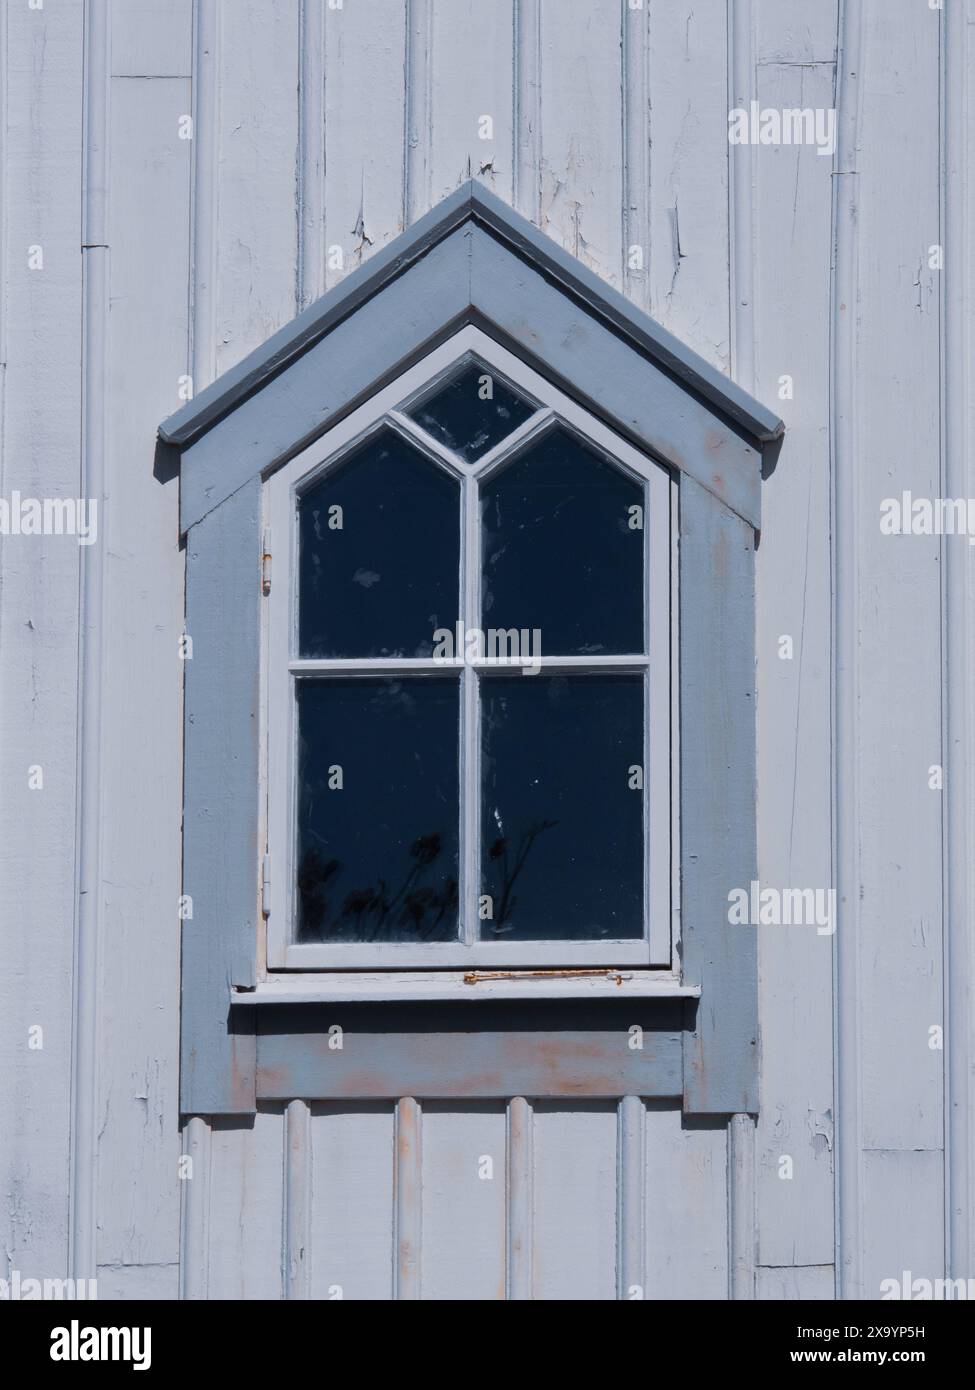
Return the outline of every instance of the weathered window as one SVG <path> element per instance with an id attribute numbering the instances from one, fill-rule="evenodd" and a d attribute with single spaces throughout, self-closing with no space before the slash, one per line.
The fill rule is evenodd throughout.
<path id="1" fill-rule="evenodd" d="M 756 878 L 754 564 L 764 458 L 783 432 L 780 420 L 483 188 L 473 182 L 449 197 L 164 424 L 162 440 L 180 450 L 180 522 L 186 549 L 186 619 L 193 655 L 185 664 L 181 1103 L 185 1114 L 252 1112 L 259 1100 L 380 1096 L 680 1096 L 688 1114 L 729 1114 L 757 1107 L 757 968 L 754 930 L 729 922 L 729 895 Z M 355 1034 L 355 1046 L 331 1050 L 333 1028 Z"/>
<path id="2" fill-rule="evenodd" d="M 670 965 L 672 858 L 671 734 L 672 486 L 669 474 L 480 332 L 469 326 L 376 396 L 268 480 L 265 499 L 266 543 L 273 565 L 268 662 L 268 962 L 272 968 L 487 966 Z"/>

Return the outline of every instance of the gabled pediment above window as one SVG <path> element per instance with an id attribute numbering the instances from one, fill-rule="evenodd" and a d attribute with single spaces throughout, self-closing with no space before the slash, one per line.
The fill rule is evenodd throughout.
<path id="1" fill-rule="evenodd" d="M 784 432 L 781 420 L 478 183 L 470 181 L 167 420 L 160 428 L 161 439 L 181 452 L 181 529 L 185 532 L 255 476 L 266 476 L 336 423 L 384 383 L 467 324 L 474 323 L 644 451 L 692 479 L 758 530 L 763 454 Z"/>

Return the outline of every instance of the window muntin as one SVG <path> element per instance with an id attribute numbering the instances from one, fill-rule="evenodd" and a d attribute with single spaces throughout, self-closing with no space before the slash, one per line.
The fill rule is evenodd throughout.
<path id="1" fill-rule="evenodd" d="M 267 486 L 268 515 L 276 556 L 285 537 L 293 582 L 282 582 L 279 562 L 269 608 L 268 845 L 272 864 L 271 916 L 268 924 L 268 964 L 274 969 L 671 965 L 671 483 L 665 471 L 630 447 L 476 330 L 465 330 L 275 475 Z M 329 505 L 329 479 L 352 478 L 351 464 L 392 433 L 461 489 L 459 641 L 495 624 L 488 604 L 482 606 L 482 554 L 492 555 L 498 528 L 481 527 L 486 507 L 502 498 L 505 518 L 547 497 L 552 568 L 564 567 L 579 517 L 599 490 L 587 487 L 584 465 L 610 482 L 611 520 L 623 543 L 637 541 L 615 567 L 589 545 L 588 568 L 593 575 L 606 565 L 614 574 L 604 596 L 595 584 L 575 589 L 583 612 L 558 638 L 569 650 L 557 650 L 545 643 L 544 624 L 515 623 L 505 628 L 543 626 L 539 675 L 525 675 L 475 647 L 449 658 L 431 655 L 416 642 L 415 623 L 407 641 L 386 642 L 397 649 L 366 655 L 307 656 L 296 640 L 303 620 L 294 620 L 299 589 L 301 509 L 317 492 L 316 506 Z M 416 823 L 400 830 L 397 846 L 400 876 L 366 875 L 350 898 L 332 896 L 330 936 L 306 914 L 295 851 L 301 833 L 297 688 L 308 682 L 395 677 L 403 688 L 434 678 L 456 682 L 460 710 L 456 780 L 459 792 L 458 910 L 448 934 L 448 877 L 428 873 L 421 884 L 416 860 L 430 854 L 431 833 Z M 545 729 L 544 701 L 563 691 L 562 706 L 584 712 L 587 694 L 603 693 L 603 704 L 626 689 L 626 718 L 615 718 L 623 743 L 616 751 L 621 801 L 599 779 L 586 747 L 599 741 L 583 719 L 552 791 L 563 816 L 540 814 L 529 820 L 510 774 L 517 765 L 508 748 L 508 786 L 497 786 L 513 837 L 503 848 L 488 804 L 488 781 L 498 771 L 487 714 L 500 708 L 499 700 L 512 681 L 540 690 L 509 701 Z M 408 412 L 417 399 L 431 399 L 440 381 L 457 380 L 466 344 L 475 342 L 480 375 L 497 361 L 499 381 L 519 377 L 525 397 L 543 403 L 472 466 L 410 422 Z M 580 836 L 587 796 L 613 841 L 642 836 L 643 850 L 621 856 L 635 865 L 629 874 L 615 872 L 614 844 L 590 854 L 593 875 L 585 890 L 566 894 L 578 854 L 596 849 Z M 539 609 L 558 616 L 556 588 L 522 546 L 521 585 L 527 591 L 533 571 Z M 428 909 L 409 937 L 409 913 L 396 893 L 408 877 L 407 896 L 418 885 Z M 338 789 L 318 788 L 333 801 L 329 816 L 352 821 L 353 799 Z M 636 590 L 615 630 L 614 588 L 629 583 Z M 574 459 L 575 475 L 561 479 L 552 467 L 553 450 Z M 545 880 L 559 881 L 546 906 Z M 484 913 L 485 896 L 504 921 Z M 382 825 L 382 799 L 377 792 L 376 825 Z M 344 642 L 362 652 L 374 641 Z M 609 615 L 600 630 L 600 601 Z M 536 831 L 537 821 L 562 822 Z M 417 914 L 420 901 L 411 898 L 410 910 Z"/>
<path id="2" fill-rule="evenodd" d="M 406 415 L 429 435 L 467 464 L 474 464 L 532 417 L 538 407 L 484 363 L 467 355 L 446 378 L 423 393 L 407 408 Z"/>

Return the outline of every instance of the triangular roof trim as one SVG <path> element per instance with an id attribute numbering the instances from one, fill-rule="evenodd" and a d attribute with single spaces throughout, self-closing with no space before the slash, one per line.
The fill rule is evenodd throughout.
<path id="1" fill-rule="evenodd" d="M 333 288 L 166 420 L 158 430 L 163 441 L 184 448 L 326 334 L 331 328 L 467 220 L 477 221 L 536 264 L 633 340 L 637 347 L 695 391 L 760 444 L 777 439 L 785 430 L 782 420 L 572 256 L 477 181 L 470 180 Z"/>
<path id="2" fill-rule="evenodd" d="M 760 525 L 760 454 L 784 433 L 780 419 L 477 182 L 471 180 L 163 423 L 160 438 L 183 452 L 182 529 L 187 530 L 256 473 L 264 472 L 314 439 L 401 360 L 417 356 L 465 322 L 476 322 L 593 405 L 610 423 L 670 465 L 693 476 L 747 521 Z"/>

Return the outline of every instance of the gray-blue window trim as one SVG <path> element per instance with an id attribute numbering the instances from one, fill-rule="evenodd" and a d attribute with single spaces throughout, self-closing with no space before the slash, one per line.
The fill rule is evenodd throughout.
<path id="1" fill-rule="evenodd" d="M 608 1048 L 605 1010 L 586 1005 L 551 1022 L 566 1065 L 564 1084 L 542 1065 L 519 1079 L 519 1092 L 596 1095 L 612 1084 L 645 1096 L 680 1096 L 687 1113 L 725 1114 L 758 1110 L 757 957 L 754 929 L 728 924 L 728 893 L 755 878 L 754 542 L 760 522 L 762 455 L 778 446 L 782 423 L 478 185 L 467 185 L 170 420 L 159 431 L 164 442 L 181 449 L 181 514 L 186 543 L 187 629 L 195 645 L 185 668 L 183 891 L 194 903 L 182 931 L 181 1110 L 186 1114 L 248 1113 L 261 1099 L 290 1098 L 295 1077 L 316 1074 L 318 1094 L 342 1095 L 340 1078 L 329 1081 L 321 1031 L 335 1010 L 232 1008 L 232 991 L 252 989 L 258 978 L 260 822 L 261 479 L 465 322 L 475 323 L 679 475 L 681 909 L 683 982 L 702 988 L 697 1001 L 646 1001 L 635 1021 L 654 1034 L 655 1045 L 610 1068 L 600 1056 Z M 478 1006 L 485 1065 L 511 1029 L 539 1029 L 538 1006 Z M 456 1005 L 409 1005 L 411 1036 L 435 1035 Z M 385 1006 L 355 1005 L 343 1011 L 370 1037 Z M 511 1094 L 501 1067 L 490 1093 Z"/>

